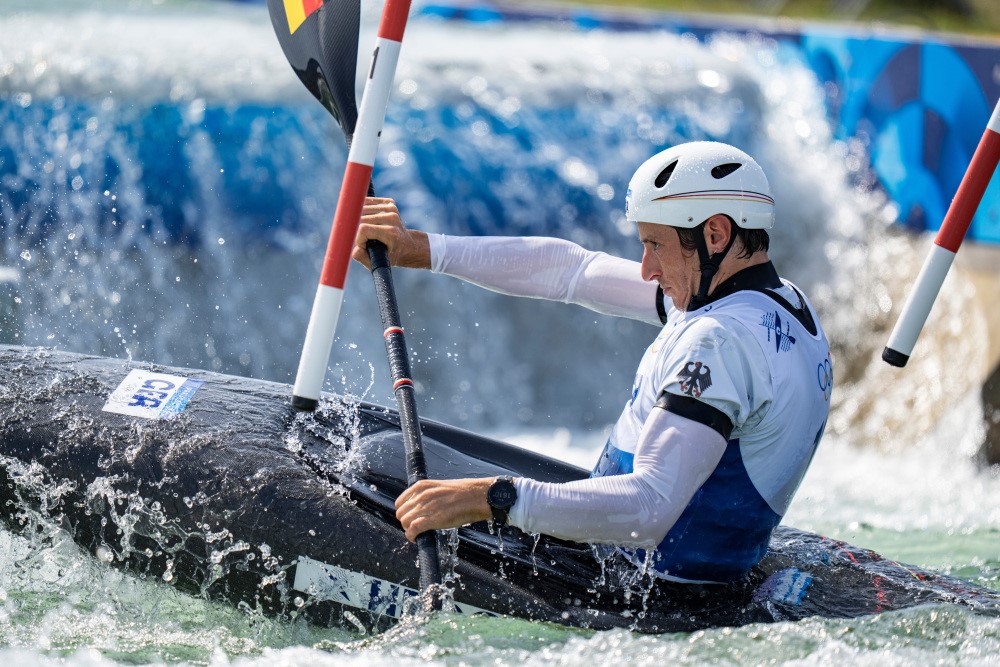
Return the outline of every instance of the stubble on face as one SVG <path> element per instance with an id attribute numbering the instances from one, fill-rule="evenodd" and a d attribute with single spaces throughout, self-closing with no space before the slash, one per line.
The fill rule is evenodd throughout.
<path id="1" fill-rule="evenodd" d="M 676 308 L 682 310 L 686 307 L 697 287 L 698 264 L 695 252 L 686 250 L 681 246 L 679 237 L 675 228 L 659 224 L 638 222 L 639 237 L 644 249 L 642 268 L 643 280 L 655 280 L 663 291 L 665 296 L 670 298 Z"/>

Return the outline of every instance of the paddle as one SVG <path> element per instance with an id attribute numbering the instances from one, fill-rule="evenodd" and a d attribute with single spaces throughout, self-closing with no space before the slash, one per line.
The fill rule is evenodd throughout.
<path id="1" fill-rule="evenodd" d="M 271 21 L 285 56 L 305 86 L 332 114 L 344 132 L 349 149 L 348 161 L 293 392 L 292 405 L 299 409 L 314 410 L 318 403 L 341 305 L 345 280 L 366 194 L 374 194 L 371 173 L 410 4 L 410 0 L 386 0 L 359 114 L 354 94 L 360 18 L 360 0 L 267 0 Z M 381 242 L 373 241 L 367 245 L 383 328 L 403 436 L 409 486 L 426 477 L 426 467 L 406 346 L 393 287 L 387 249 Z M 420 589 L 432 591 L 425 602 L 432 611 L 440 608 L 439 586 L 441 582 L 436 533 L 432 530 L 417 536 Z"/>

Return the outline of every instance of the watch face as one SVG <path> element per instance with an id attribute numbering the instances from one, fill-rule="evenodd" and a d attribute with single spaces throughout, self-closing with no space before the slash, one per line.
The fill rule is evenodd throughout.
<path id="1" fill-rule="evenodd" d="M 499 479 L 489 488 L 488 497 L 488 502 L 492 507 L 501 508 L 510 508 L 514 503 L 516 499 L 516 489 L 513 483 L 507 479 Z"/>

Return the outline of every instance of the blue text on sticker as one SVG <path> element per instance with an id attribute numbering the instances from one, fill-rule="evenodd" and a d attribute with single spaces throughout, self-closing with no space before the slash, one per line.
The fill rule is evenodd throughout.
<path id="1" fill-rule="evenodd" d="M 151 419 L 161 419 L 170 417 L 181 413 L 204 382 L 167 374 L 139 370 L 132 370 L 108 398 L 103 411 Z"/>

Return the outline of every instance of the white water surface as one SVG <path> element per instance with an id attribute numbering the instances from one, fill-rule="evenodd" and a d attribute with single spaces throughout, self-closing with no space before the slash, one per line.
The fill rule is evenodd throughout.
<path id="1" fill-rule="evenodd" d="M 780 267 L 812 294 L 836 348 L 837 386 L 829 430 L 785 522 L 878 550 L 887 556 L 1000 588 L 1000 478 L 974 461 L 982 434 L 977 382 L 986 372 L 985 329 L 971 283 L 953 275 L 905 374 L 877 360 L 906 288 L 918 271 L 928 240 L 905 238 L 887 227 L 895 212 L 865 181 L 864 145 L 836 140 L 826 119 L 821 86 L 793 57 L 765 40 L 722 37 L 707 45 L 672 35 L 581 33 L 554 26 L 479 26 L 415 21 L 409 28 L 380 158 L 386 185 L 428 230 L 442 224 L 448 208 L 417 181 L 412 149 L 446 140 L 455 163 L 477 160 L 513 176 L 492 190 L 511 222 L 531 221 L 541 202 L 526 196 L 533 167 L 552 171 L 559 196 L 581 192 L 609 203 L 605 220 L 576 220 L 569 209 L 545 208 L 585 242 L 594 225 L 621 225 L 622 182 L 651 146 L 678 138 L 678 127 L 747 142 L 772 174 L 781 207 L 775 245 Z M 93 100 L 95 122 L 76 133 L 9 122 L 0 134 L 19 154 L 22 172 L 51 174 L 39 186 L 60 207 L 60 232 L 35 246 L 30 226 L 5 228 L 0 263 L 19 269 L 25 343 L 289 380 L 304 329 L 313 282 L 336 196 L 303 177 L 302 197 L 311 197 L 315 217 L 300 235 L 285 234 L 268 255 L 241 242 L 235 224 L 210 196 L 219 165 L 197 118 L 212 104 L 286 102 L 293 108 L 314 104 L 288 70 L 262 8 L 200 3 L 99 0 L 85 2 L 6 0 L 0 6 L 0 94 L 29 113 L 58 99 Z M 191 664 L 195 665 L 540 664 L 1000 664 L 1000 620 L 950 608 L 922 608 L 856 620 L 818 620 L 650 638 L 623 631 L 595 633 L 512 620 L 442 618 L 372 637 L 258 617 L 119 572 L 84 554 L 52 525 L 27 537 L 0 530 L 0 659 L 19 665 Z M 632 370 L 654 329 L 578 313 L 560 305 L 515 302 L 454 285 L 442 278 L 399 272 L 423 414 L 478 429 L 590 468 L 631 385 Z M 131 228 L 124 237 L 102 237 L 104 193 L 74 189 L 75 169 L 103 151 L 130 158 L 129 138 L 107 130 L 118 113 L 163 101 L 185 107 L 194 137 L 187 149 L 207 192 L 194 219 L 213 242 L 197 250 L 170 247 Z M 331 388 L 391 403 L 380 340 L 364 335 L 376 325 L 366 282 L 354 279 L 344 307 L 348 325 L 335 346 Z M 135 160 L 116 194 L 125 212 L 145 206 Z M 638 253 L 631 231 L 621 227 L 608 249 Z M 514 128 L 527 129 L 534 150 L 520 152 L 510 136 Z M 445 103 L 464 121 L 455 128 L 435 124 Z M 317 138 L 331 134 L 314 116 L 295 110 Z M 309 163 L 314 171 L 337 168 L 332 159 Z M 365 31 L 373 31 L 372 3 L 366 3 Z M 549 125 L 554 116 L 574 125 Z"/>

